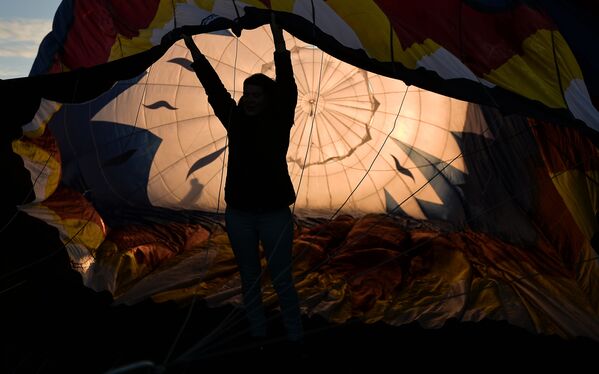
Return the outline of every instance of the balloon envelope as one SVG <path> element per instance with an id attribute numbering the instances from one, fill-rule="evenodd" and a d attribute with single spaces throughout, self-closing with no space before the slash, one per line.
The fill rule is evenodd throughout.
<path id="1" fill-rule="evenodd" d="M 454 208 L 455 192 L 454 188 L 434 188 L 423 169 L 442 166 L 443 162 L 451 163 L 455 184 L 461 183 L 459 173 L 467 173 L 456 138 L 466 126 L 468 103 L 406 85 L 401 81 L 375 74 L 343 62 L 285 33 L 299 92 L 298 103 L 287 156 L 288 168 L 297 193 L 295 212 L 300 215 L 327 216 L 340 212 L 355 214 L 392 211 L 402 201 L 402 211 L 419 218 L 427 217 L 415 199 L 439 205 L 449 201 L 448 210 Z M 226 131 L 212 111 L 203 88 L 190 67 L 192 56 L 180 40 L 167 53 L 136 79 L 119 83 L 107 93 L 90 102 L 63 108 L 63 113 L 50 123 L 63 149 L 63 158 L 67 171 L 76 168 L 84 177 L 86 186 L 98 200 L 108 204 L 145 201 L 157 207 L 215 212 L 224 208 L 223 182 L 225 178 L 227 150 Z M 258 71 L 274 78 L 273 48 L 272 37 L 267 26 L 254 30 L 245 30 L 238 40 L 231 35 L 213 34 L 196 35 L 195 42 L 211 63 L 234 98 L 241 97 L 244 79 Z M 68 142 L 81 133 L 88 133 L 89 142 Z M 85 175 L 103 169 L 101 178 Z"/>

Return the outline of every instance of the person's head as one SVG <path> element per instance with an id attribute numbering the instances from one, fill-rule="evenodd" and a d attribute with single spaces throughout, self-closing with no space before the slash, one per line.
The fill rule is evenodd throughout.
<path id="1" fill-rule="evenodd" d="M 276 84 L 274 80 L 267 76 L 261 73 L 257 73 L 248 77 L 244 82 L 243 91 L 243 95 L 240 101 L 244 113 L 248 116 L 253 116 L 261 114 L 269 107 L 273 99 Z"/>

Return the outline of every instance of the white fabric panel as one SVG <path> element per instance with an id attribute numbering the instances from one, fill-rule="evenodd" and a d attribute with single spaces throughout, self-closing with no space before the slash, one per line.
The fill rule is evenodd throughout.
<path id="1" fill-rule="evenodd" d="M 27 124 L 22 126 L 22 129 L 25 134 L 30 133 L 34 133 L 49 122 L 52 117 L 59 109 L 61 105 L 60 103 L 42 98 L 38 109 L 31 122 Z"/>
<path id="2" fill-rule="evenodd" d="M 575 79 L 570 82 L 570 86 L 564 92 L 565 99 L 570 110 L 575 117 L 583 121 L 590 127 L 596 131 L 599 131 L 599 111 L 597 111 L 592 103 L 584 81 L 577 79 Z"/>
<path id="3" fill-rule="evenodd" d="M 478 82 L 489 87 L 494 87 L 496 85 L 484 79 L 477 77 L 472 71 L 450 52 L 444 48 L 438 48 L 435 52 L 422 58 L 417 64 L 417 66 L 422 67 L 428 70 L 434 71 L 444 79 L 449 80 L 447 79 L 463 78 Z"/>

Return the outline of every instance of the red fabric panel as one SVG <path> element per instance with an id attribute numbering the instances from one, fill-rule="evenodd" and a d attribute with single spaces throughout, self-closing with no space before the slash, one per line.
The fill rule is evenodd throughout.
<path id="1" fill-rule="evenodd" d="M 508 11 L 484 13 L 471 8 L 463 2 L 458 0 L 436 1 L 416 1 L 374 0 L 393 22 L 393 26 L 404 49 L 431 39 L 455 55 L 477 75 L 482 76 L 503 65 L 515 55 L 522 53 L 521 47 L 522 41 L 540 29 L 557 29 L 548 17 L 522 4 Z"/>

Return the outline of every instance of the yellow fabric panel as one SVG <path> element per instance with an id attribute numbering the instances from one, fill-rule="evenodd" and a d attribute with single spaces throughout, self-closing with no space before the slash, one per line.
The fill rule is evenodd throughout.
<path id="1" fill-rule="evenodd" d="M 67 237 L 72 239 L 72 241 L 84 245 L 93 255 L 97 249 L 101 245 L 105 238 L 106 233 L 105 228 L 100 226 L 91 220 L 83 219 L 66 219 L 61 221 L 66 232 Z"/>
<path id="2" fill-rule="evenodd" d="M 599 179 L 599 171 L 589 171 L 585 172 L 580 170 L 572 170 L 552 175 L 553 182 L 563 199 L 578 226 L 589 241 L 595 233 L 599 231 L 599 225 L 594 215 L 599 211 L 599 194 L 598 187 L 596 183 Z"/>
<path id="3" fill-rule="evenodd" d="M 436 52 L 441 46 L 437 44 L 437 43 L 430 39 L 426 39 L 421 45 L 416 43 L 411 46 L 400 52 L 399 59 L 402 64 L 408 68 L 413 69 L 417 68 L 416 64 L 423 58 Z"/>
<path id="4" fill-rule="evenodd" d="M 214 6 L 215 0 L 194 0 L 195 5 L 196 5 L 200 8 L 208 11 L 212 10 Z"/>
<path id="5" fill-rule="evenodd" d="M 271 0 L 271 5 L 273 10 L 280 11 L 292 12 L 294 5 L 297 1 L 305 1 L 303 0 Z"/>
<path id="6" fill-rule="evenodd" d="M 69 256 L 71 265 L 74 269 L 85 275 L 93 261 L 93 253 L 101 244 L 105 237 L 105 228 L 99 225 L 94 221 L 97 216 L 86 219 L 62 219 L 55 210 L 42 203 L 32 203 L 19 207 L 22 211 L 45 222 L 58 230 L 60 239 Z M 63 250 L 61 248 L 50 248 L 51 251 Z"/>
<path id="7" fill-rule="evenodd" d="M 527 97 L 541 102 L 552 108 L 567 108 L 560 90 L 560 86 L 557 79 L 558 73 L 555 67 L 551 30 L 540 30 L 522 42 L 524 54 L 513 57 L 502 66 L 485 75 L 485 79 L 499 86 Z M 559 75 L 563 89 L 567 89 L 573 79 L 582 79 L 582 74 L 574 56 L 560 33 L 554 32 L 555 45 L 559 66 Z"/>
<path id="8" fill-rule="evenodd" d="M 35 176 L 36 180 L 36 185 L 40 184 L 44 184 L 44 196 L 35 196 L 39 200 L 43 200 L 50 196 L 57 188 L 60 182 L 61 170 L 60 162 L 55 156 L 55 154 L 51 153 L 37 145 L 25 140 L 16 140 L 12 142 L 12 150 L 24 159 L 39 166 L 39 167 L 45 171 Z M 45 178 L 45 181 L 38 179 L 40 178 Z"/>
<path id="9" fill-rule="evenodd" d="M 565 91 L 569 86 L 571 81 L 575 79 L 583 80 L 584 79 L 582 71 L 577 61 L 566 40 L 565 40 L 560 32 L 554 30 L 553 35 L 555 47 L 555 54 L 558 62 L 559 70 L 562 86 Z M 551 55 L 553 58 L 553 53 Z"/>

